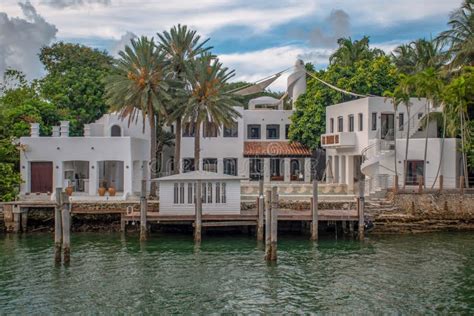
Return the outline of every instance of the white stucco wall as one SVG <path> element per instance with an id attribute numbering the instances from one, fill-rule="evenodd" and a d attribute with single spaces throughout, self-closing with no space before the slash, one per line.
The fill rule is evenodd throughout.
<path id="1" fill-rule="evenodd" d="M 188 181 L 165 181 L 159 182 L 160 206 L 160 214 L 179 215 L 191 215 L 195 214 L 195 204 L 188 204 Z M 240 214 L 240 180 L 226 180 L 226 203 L 202 203 L 203 210 L 203 214 Z M 184 190 L 185 194 L 184 204 L 174 204 L 174 184 L 176 183 L 180 184 L 184 182 L 185 186 Z M 202 183 L 213 182 L 213 199 L 215 199 L 215 183 L 217 182 L 222 183 L 222 180 L 214 180 L 210 181 L 203 181 Z"/>

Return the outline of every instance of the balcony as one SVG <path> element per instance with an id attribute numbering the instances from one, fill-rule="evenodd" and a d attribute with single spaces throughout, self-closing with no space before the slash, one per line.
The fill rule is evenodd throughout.
<path id="1" fill-rule="evenodd" d="M 354 132 L 338 132 L 340 133 L 323 134 L 321 137 L 321 146 L 325 148 L 347 148 L 354 147 L 356 144 L 356 136 Z"/>

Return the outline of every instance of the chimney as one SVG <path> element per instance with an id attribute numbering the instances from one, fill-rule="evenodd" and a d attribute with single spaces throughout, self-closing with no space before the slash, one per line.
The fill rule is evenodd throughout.
<path id="1" fill-rule="evenodd" d="M 69 135 L 69 121 L 60 121 L 60 136 L 63 137 L 68 137 Z"/>
<path id="2" fill-rule="evenodd" d="M 60 127 L 58 126 L 53 126 L 52 129 L 52 137 L 59 137 L 60 135 Z"/>
<path id="3" fill-rule="evenodd" d="M 84 124 L 84 137 L 90 137 L 91 135 L 91 128 L 89 124 Z"/>
<path id="4" fill-rule="evenodd" d="M 30 133 L 31 137 L 39 137 L 39 133 L 40 125 L 39 123 L 30 123 Z"/>

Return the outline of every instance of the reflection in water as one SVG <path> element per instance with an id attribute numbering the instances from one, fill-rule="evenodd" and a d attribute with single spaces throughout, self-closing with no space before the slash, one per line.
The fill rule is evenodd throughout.
<path id="1" fill-rule="evenodd" d="M 365 312 L 374 313 L 474 313 L 474 234 L 436 234 L 409 236 L 372 237 L 363 242 L 331 239 L 312 242 L 305 236 L 282 235 L 279 239 L 277 264 L 267 264 L 264 260 L 264 245 L 251 237 L 239 237 L 205 236 L 200 245 L 194 245 L 192 235 L 179 235 L 153 236 L 144 243 L 140 243 L 137 236 L 122 236 L 118 234 L 82 234 L 72 235 L 72 262 L 70 267 L 55 267 L 53 260 L 53 243 L 50 234 L 15 235 L 1 236 L 0 241 L 0 313 L 94 313 L 121 312 L 166 313 L 206 312 L 226 313 L 230 312 L 253 313 L 300 313 L 304 311 L 343 313 Z"/>

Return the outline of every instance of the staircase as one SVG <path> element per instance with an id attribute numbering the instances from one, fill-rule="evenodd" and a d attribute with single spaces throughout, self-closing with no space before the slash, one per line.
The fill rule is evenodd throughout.
<path id="1" fill-rule="evenodd" d="M 393 146 L 393 142 L 377 139 L 375 142 L 367 147 L 362 151 L 363 161 L 361 165 L 361 171 L 367 178 L 365 191 L 369 193 L 369 195 L 374 195 L 387 189 L 390 185 L 391 177 L 394 173 L 390 170 L 380 168 L 380 161 L 393 157 L 394 153 Z"/>
<path id="2" fill-rule="evenodd" d="M 365 205 L 365 212 L 369 217 L 374 218 L 375 215 L 381 214 L 394 213 L 398 212 L 398 208 L 395 206 L 393 202 L 385 197 L 374 197 L 370 196 L 372 197 L 367 198 Z"/>

